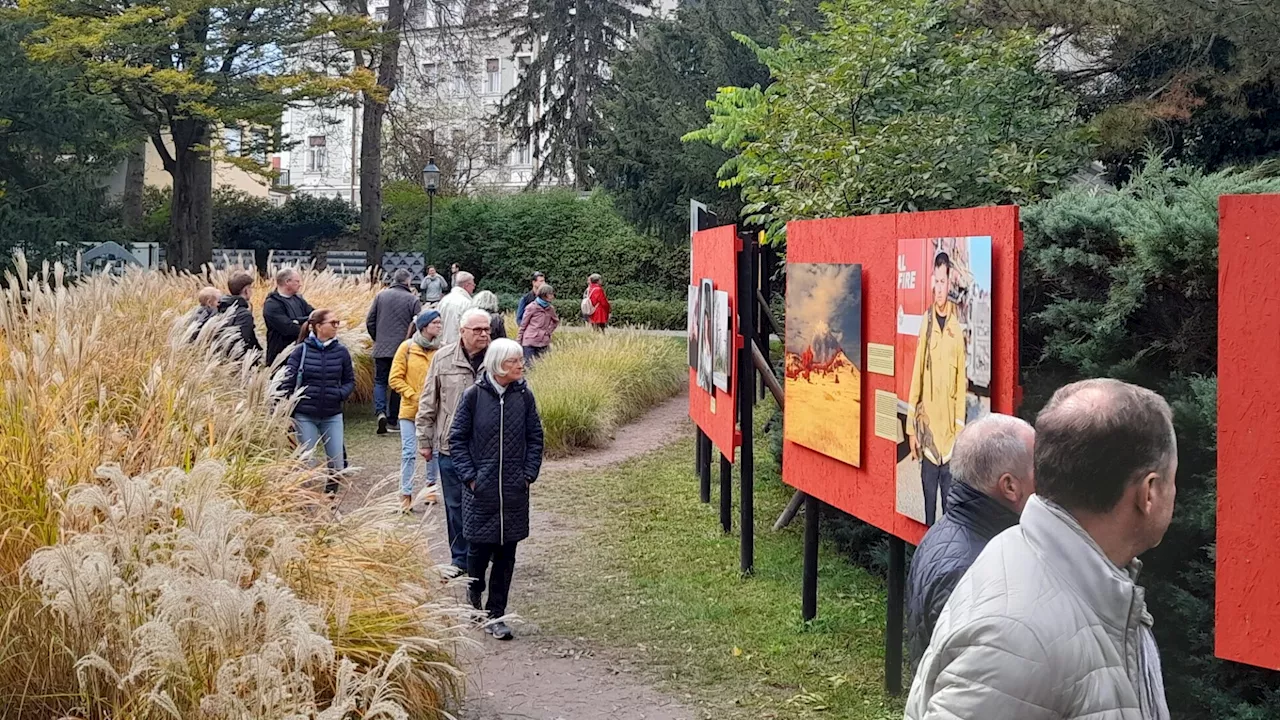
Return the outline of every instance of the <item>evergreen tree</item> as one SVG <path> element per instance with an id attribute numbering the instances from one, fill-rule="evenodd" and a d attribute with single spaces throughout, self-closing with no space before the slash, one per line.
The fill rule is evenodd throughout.
<path id="1" fill-rule="evenodd" d="M 313 39 L 344 23 L 313 12 L 315 5 L 307 0 L 125 0 L 104 5 L 94 0 L 23 0 L 21 8 L 41 24 L 27 42 L 28 54 L 35 59 L 60 62 L 78 69 L 94 88 L 111 93 L 149 137 L 173 182 L 169 259 L 174 266 L 195 271 L 212 257 L 212 149 L 216 147 L 215 128 L 245 123 L 276 125 L 285 102 L 359 90 L 370 85 L 367 71 L 339 77 L 320 70 L 326 63 Z M 227 158 L 252 170 L 258 166 L 251 158 Z"/>
<path id="2" fill-rule="evenodd" d="M 21 45 L 35 25 L 14 17 L 12 13 L 0 10 L 0 229 L 0 262 L 8 262 L 12 250 L 23 250 L 34 261 L 56 255 L 57 244 L 119 239 L 117 218 L 105 198 L 105 180 L 123 157 L 139 129 L 132 126 L 122 108 L 106 97 L 90 93 L 83 76 L 73 70 L 29 60 Z"/>
<path id="3" fill-rule="evenodd" d="M 499 122 L 514 132 L 516 141 L 532 147 L 536 168 L 530 187 L 549 181 L 566 185 L 570 180 L 580 189 L 591 189 L 593 178 L 586 153 L 601 124 L 599 101 L 609 82 L 611 61 L 628 42 L 643 11 L 651 8 L 652 0 L 524 0 L 500 16 L 517 48 L 536 50 L 535 55 L 499 108 Z"/>
<path id="4" fill-rule="evenodd" d="M 688 201 L 693 198 L 703 201 L 724 218 L 735 218 L 742 205 L 736 191 L 719 187 L 715 172 L 731 157 L 725 150 L 705 144 L 682 145 L 682 136 L 707 124 L 707 102 L 720 87 L 768 85 L 770 73 L 751 49 L 733 37 L 736 32 L 762 44 L 776 44 L 785 22 L 795 28 L 815 20 L 817 3 L 786 0 L 705 0 L 682 4 L 675 18 L 653 20 L 642 25 L 636 39 L 613 63 L 613 82 L 606 90 L 601 104 L 602 132 L 597 134 L 588 159 L 599 183 L 615 196 L 619 210 L 632 222 L 673 242 L 688 237 Z"/>

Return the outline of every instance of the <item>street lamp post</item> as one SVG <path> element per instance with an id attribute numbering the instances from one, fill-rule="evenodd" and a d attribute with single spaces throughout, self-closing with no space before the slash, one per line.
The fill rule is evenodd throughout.
<path id="1" fill-rule="evenodd" d="M 426 263 L 429 267 L 432 263 L 433 218 L 434 212 L 434 197 L 438 191 L 440 171 L 434 161 L 434 157 L 430 157 L 427 164 L 422 171 L 424 186 L 429 197 L 429 215 L 428 238 L 426 257 Z"/>

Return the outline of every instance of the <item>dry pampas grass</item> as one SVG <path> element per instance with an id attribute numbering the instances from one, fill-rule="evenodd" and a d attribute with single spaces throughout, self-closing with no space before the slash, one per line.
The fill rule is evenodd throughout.
<path id="1" fill-rule="evenodd" d="M 66 286 L 57 268 L 46 267 L 34 277 L 21 258 L 0 297 L 0 623 L 0 717 L 149 718 L 247 718 L 442 717 L 463 686 L 455 659 L 467 617 L 438 573 L 422 525 L 403 525 L 390 504 L 376 503 L 334 522 L 315 487 L 314 473 L 296 458 L 287 438 L 289 402 L 272 393 L 270 372 L 247 360 L 228 362 L 217 318 L 191 343 L 184 317 L 204 279 L 182 274 L 133 271 L 119 278 L 94 276 Z M 311 305 L 335 309 L 348 326 L 342 340 L 367 359 L 362 317 L 377 288 L 363 282 L 309 271 L 302 289 Z M 258 307 L 268 288 L 260 282 L 254 299 Z"/>

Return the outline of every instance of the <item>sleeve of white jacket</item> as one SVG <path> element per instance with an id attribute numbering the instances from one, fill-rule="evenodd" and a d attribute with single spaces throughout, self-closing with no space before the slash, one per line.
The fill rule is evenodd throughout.
<path id="1" fill-rule="evenodd" d="M 1063 716 L 1058 707 L 1070 681 L 1052 668 L 1040 639 L 1024 624 L 1004 618 L 983 618 L 953 632 L 935 647 L 930 647 L 912 689 L 906 715 L 909 720 L 982 720 L 1004 718 L 1022 720 L 1058 720 Z"/>

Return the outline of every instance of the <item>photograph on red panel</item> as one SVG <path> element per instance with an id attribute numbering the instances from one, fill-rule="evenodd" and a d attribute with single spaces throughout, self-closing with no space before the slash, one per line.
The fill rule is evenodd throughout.
<path id="1" fill-rule="evenodd" d="M 785 439 L 854 466 L 861 465 L 861 426 L 862 266 L 858 264 L 823 264 L 789 263 L 787 269 L 785 340 L 785 392 L 784 431 Z"/>
<path id="2" fill-rule="evenodd" d="M 730 349 L 732 330 L 732 324 L 729 315 L 729 296 L 727 292 L 721 291 L 715 291 L 713 312 L 715 329 L 714 339 L 713 380 L 715 386 L 725 392 L 730 392 Z"/>
<path id="3" fill-rule="evenodd" d="M 898 512 L 930 526 L 946 510 L 951 483 L 950 460 L 955 439 L 966 423 L 989 412 L 992 369 L 992 241 L 990 236 L 899 240 L 898 247 L 897 331 L 895 347 L 895 383 L 901 429 L 896 476 L 896 507 Z"/>
<path id="4" fill-rule="evenodd" d="M 714 393 L 713 376 L 713 361 L 715 329 L 714 324 L 714 294 L 712 280 L 704 278 L 700 284 L 698 301 L 699 305 L 698 322 L 698 356 L 697 379 L 699 387 L 709 393 Z"/>

